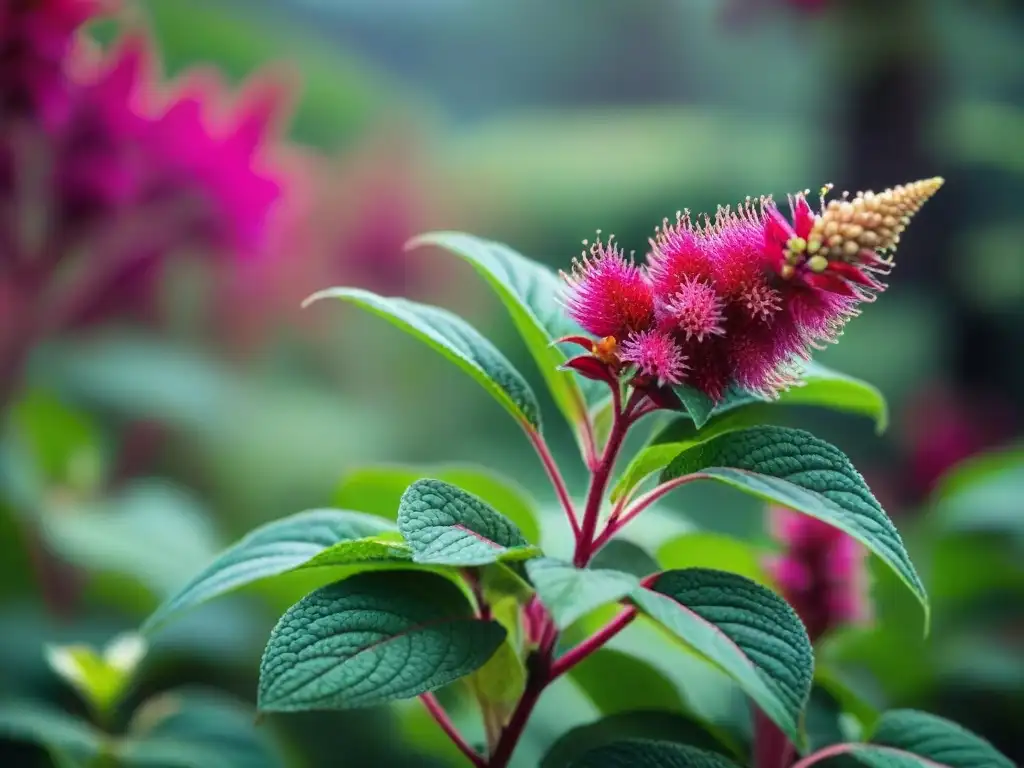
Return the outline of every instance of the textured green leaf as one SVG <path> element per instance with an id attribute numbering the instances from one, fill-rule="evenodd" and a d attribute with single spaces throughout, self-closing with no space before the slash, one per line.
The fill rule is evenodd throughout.
<path id="1" fill-rule="evenodd" d="M 324 552 L 345 543 L 362 540 L 396 530 L 392 523 L 377 517 L 344 510 L 321 509 L 307 511 L 271 522 L 254 530 L 222 553 L 187 585 L 155 611 L 144 624 L 143 631 L 151 631 L 177 613 L 255 581 L 292 570 Z M 365 542 L 349 553 L 347 563 L 391 559 L 407 559 L 397 544 L 372 544 Z M 334 550 L 331 565 L 341 564 L 338 550 Z"/>
<path id="2" fill-rule="evenodd" d="M 254 712 L 251 707 L 221 693 L 195 688 L 184 688 L 165 692 L 149 700 L 136 711 L 129 726 L 127 737 L 118 748 L 121 764 L 138 768 L 277 768 L 286 764 L 277 752 L 266 730 L 253 727 Z"/>
<path id="3" fill-rule="evenodd" d="M 639 587 L 639 579 L 631 574 L 605 569 L 579 569 L 567 563 L 549 558 L 537 558 L 526 563 L 527 573 L 542 602 L 551 613 L 558 627 L 564 630 L 588 613 L 606 604 L 615 602 L 629 595 Z"/>
<path id="4" fill-rule="evenodd" d="M 461 318 L 443 309 L 394 297 L 384 297 L 364 290 L 352 288 L 332 288 L 317 293 L 305 300 L 304 307 L 323 298 L 335 298 L 355 304 L 383 318 L 427 344 L 462 369 L 479 383 L 515 417 L 531 429 L 540 430 L 541 422 L 540 408 L 535 395 L 523 377 L 494 345 Z"/>
<path id="5" fill-rule="evenodd" d="M 313 592 L 287 611 L 272 632 L 261 664 L 258 701 L 261 710 L 286 711 L 364 707 L 415 696 L 438 689 L 479 669 L 492 657 L 507 635 L 499 623 L 477 619 L 465 595 L 452 581 L 432 573 L 402 571 L 364 572 Z"/>
<path id="6" fill-rule="evenodd" d="M 488 469 L 468 464 L 423 465 L 378 465 L 359 467 L 346 474 L 336 490 L 333 501 L 337 507 L 373 513 L 389 519 L 396 519 L 402 494 L 415 481 L 426 478 L 437 479 L 459 487 L 483 500 L 517 525 L 529 542 L 540 540 L 540 530 L 535 515 L 536 503 L 525 490 L 513 481 Z"/>
<path id="7" fill-rule="evenodd" d="M 586 409 L 607 394 L 607 389 L 601 385 L 559 368 L 568 358 L 552 341 L 560 338 L 581 333 L 557 300 L 563 286 L 558 276 L 545 266 L 527 258 L 505 245 L 457 232 L 435 232 L 422 235 L 410 241 L 409 247 L 432 245 L 446 249 L 467 261 L 493 289 L 508 311 L 516 327 L 539 368 L 557 405 L 577 432 L 588 414 Z"/>
<path id="8" fill-rule="evenodd" d="M 805 431 L 775 426 L 762 426 L 724 434 L 681 453 L 666 467 L 661 476 L 662 482 L 688 475 L 719 481 L 748 493 L 812 516 L 843 530 L 880 557 L 912 591 L 924 608 L 926 628 L 929 616 L 928 597 L 897 530 L 850 461 L 839 449 Z"/>
<path id="9" fill-rule="evenodd" d="M 764 712 L 798 744 L 803 742 L 799 726 L 801 713 L 810 693 L 813 675 L 813 652 L 804 627 L 791 607 L 771 590 L 735 574 L 705 569 L 689 569 L 662 573 L 650 588 L 637 589 L 632 596 L 638 607 L 695 650 L 730 675 Z"/>
<path id="10" fill-rule="evenodd" d="M 769 587 L 772 582 L 762 562 L 762 553 L 751 544 L 729 536 L 708 532 L 693 532 L 676 537 L 666 542 L 658 549 L 657 558 L 661 570 L 670 570 L 690 568 L 708 568 L 735 573 Z"/>
<path id="11" fill-rule="evenodd" d="M 689 416 L 693 424 L 698 430 L 704 426 L 711 417 L 715 409 L 715 402 L 707 394 L 686 384 L 672 388 L 681 402 L 684 410 Z"/>
<path id="12" fill-rule="evenodd" d="M 883 714 L 876 726 L 870 742 L 875 745 L 904 751 L 949 768 L 1013 768 L 1011 761 L 997 751 L 988 741 L 950 721 L 927 713 L 913 710 L 893 710 Z M 863 753 L 857 752 L 855 756 L 863 761 Z M 882 765 L 868 761 L 872 765 Z"/>
<path id="13" fill-rule="evenodd" d="M 106 737 L 87 722 L 44 704 L 31 701 L 8 700 L 0 703 L 0 737 L 16 741 L 25 741 L 59 751 L 72 760 L 86 762 L 95 759 L 107 751 Z"/>
<path id="14" fill-rule="evenodd" d="M 630 739 L 599 747 L 587 753 L 582 757 L 570 764 L 569 768 L 740 768 L 736 763 L 719 754 L 672 742 L 641 739 Z"/>
<path id="15" fill-rule="evenodd" d="M 637 739 L 670 742 L 725 755 L 732 754 L 702 724 L 677 713 L 648 708 L 620 712 L 568 731 L 552 746 L 542 761 L 540 768 L 563 768 L 574 765 L 573 761 L 585 754 L 603 746 L 626 740 Z"/>
<path id="16" fill-rule="evenodd" d="M 399 530 L 412 549 L 414 561 L 420 563 L 462 566 L 479 566 L 505 560 L 525 559 L 540 553 L 529 544 L 515 525 L 480 499 L 455 486 L 439 480 L 425 479 L 416 481 L 405 492 L 400 501 L 398 519 Z"/>

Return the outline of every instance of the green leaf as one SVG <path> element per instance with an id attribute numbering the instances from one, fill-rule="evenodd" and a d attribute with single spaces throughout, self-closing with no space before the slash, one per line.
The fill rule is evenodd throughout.
<path id="1" fill-rule="evenodd" d="M 910 589 L 924 608 L 926 631 L 930 613 L 927 595 L 897 530 L 850 461 L 838 448 L 802 430 L 770 426 L 762 426 L 724 434 L 681 453 L 662 471 L 661 482 L 692 475 L 697 479 L 709 479 L 724 483 L 747 493 L 810 515 L 843 530 L 880 557 Z"/>
<path id="2" fill-rule="evenodd" d="M 47 544 L 62 558 L 90 573 L 111 574 L 127 577 L 143 586 L 158 600 L 166 599 L 216 555 L 221 543 L 212 525 L 208 511 L 189 490 L 155 479 L 135 479 L 111 495 L 92 499 L 71 497 L 55 498 L 45 507 L 40 518 Z"/>
<path id="3" fill-rule="evenodd" d="M 579 759 L 571 763 L 568 768 L 740 768 L 736 763 L 719 754 L 672 742 L 641 739 L 630 739 L 599 747 L 587 753 Z"/>
<path id="4" fill-rule="evenodd" d="M 717 418 L 698 431 L 693 421 L 687 418 L 677 418 L 654 434 L 650 441 L 634 456 L 611 491 L 611 499 L 615 501 L 634 489 L 648 477 L 664 468 L 681 452 L 719 435 L 771 421 L 771 414 L 775 412 L 768 404 L 740 409 Z"/>
<path id="5" fill-rule="evenodd" d="M 31 463 L 36 481 L 43 487 L 59 485 L 85 492 L 96 491 L 103 481 L 104 462 L 98 426 L 83 413 L 68 406 L 50 392 L 36 389 L 28 392 L 11 406 L 9 427 L 15 440 L 25 452 Z"/>
<path id="6" fill-rule="evenodd" d="M 735 574 L 705 569 L 691 569 L 661 573 L 651 587 L 636 590 L 632 597 L 638 607 L 695 650 L 734 678 L 747 695 L 798 745 L 803 742 L 799 724 L 802 711 L 810 693 L 813 675 L 813 652 L 804 627 L 791 607 L 771 590 Z"/>
<path id="7" fill-rule="evenodd" d="M 507 718 L 525 690 L 526 680 L 526 667 L 508 636 L 492 657 L 467 679 L 482 701 L 499 713 L 503 721 Z"/>
<path id="8" fill-rule="evenodd" d="M 292 711 L 364 707 L 415 696 L 438 689 L 484 666 L 505 640 L 506 632 L 498 623 L 476 619 L 465 595 L 453 582 L 437 574 L 403 571 L 364 572 L 311 593 L 287 611 L 272 632 L 261 664 L 258 699 L 260 709 L 268 711 Z"/>
<path id="9" fill-rule="evenodd" d="M 48 664 L 58 675 L 78 691 L 100 716 L 106 716 L 121 697 L 131 680 L 137 666 L 146 652 L 146 644 L 139 635 L 127 634 L 114 639 L 101 654 L 88 645 L 49 645 L 44 650 Z"/>
<path id="10" fill-rule="evenodd" d="M 582 333 L 557 300 L 563 287 L 560 278 L 548 268 L 521 255 L 505 245 L 457 232 L 433 232 L 414 238 L 409 244 L 409 248 L 433 245 L 447 250 L 466 260 L 493 289 L 508 311 L 516 327 L 539 368 L 557 405 L 577 432 L 588 416 L 588 408 L 608 393 L 604 386 L 559 368 L 568 358 L 553 342 L 559 338 Z"/>
<path id="11" fill-rule="evenodd" d="M 875 745 L 903 751 L 940 765 L 952 768 L 1013 768 L 1011 761 L 997 751 L 988 741 L 952 722 L 934 715 L 914 710 L 893 710 L 883 714 L 876 726 L 870 742 Z M 882 767 L 883 763 L 872 759 L 864 760 L 865 753 L 858 751 L 853 755 L 870 765 Z"/>
<path id="12" fill-rule="evenodd" d="M 646 478 L 664 467 L 679 453 L 718 435 L 761 424 L 784 423 L 786 412 L 777 405 L 814 405 L 874 417 L 878 433 L 884 431 L 888 419 L 886 401 L 879 391 L 871 385 L 811 362 L 805 369 L 803 385 L 790 388 L 775 401 L 745 392 L 729 391 L 707 420 L 696 424 L 694 419 L 681 417 L 659 430 L 631 461 L 612 490 L 611 499 L 616 500 L 634 488 Z"/>
<path id="13" fill-rule="evenodd" d="M 540 540 L 540 530 L 535 515 L 536 503 L 524 489 L 511 480 L 486 468 L 460 464 L 412 465 L 379 465 L 359 467 L 346 474 L 335 491 L 334 503 L 337 507 L 367 512 L 391 519 L 396 519 L 401 497 L 407 488 L 416 481 L 425 478 L 434 478 L 459 487 L 481 499 L 515 523 L 528 541 L 535 542 Z"/>
<path id="14" fill-rule="evenodd" d="M 935 522 L 947 530 L 956 531 L 984 531 L 1009 534 L 1024 537 L 1024 515 L 1021 515 L 1021 498 L 1024 493 L 1024 451 L 1015 449 L 982 455 L 963 462 L 945 476 L 935 494 Z"/>
<path id="15" fill-rule="evenodd" d="M 307 511 L 271 522 L 254 530 L 226 550 L 176 594 L 159 607 L 143 625 L 143 632 L 150 632 L 176 614 L 250 583 L 290 571 L 333 549 L 331 565 L 394 559 L 411 559 L 395 544 L 375 544 L 367 539 L 395 530 L 392 524 L 377 517 L 344 510 L 320 509 Z M 362 541 L 348 551 L 340 545 Z"/>
<path id="16" fill-rule="evenodd" d="M 502 561 L 526 559 L 539 553 L 536 547 L 532 547 L 513 523 L 478 498 L 452 485 L 438 480 L 425 479 L 416 481 L 405 492 L 400 501 L 398 519 L 399 530 L 412 549 L 414 561 L 419 563 L 460 566 L 479 566 Z"/>
<path id="17" fill-rule="evenodd" d="M 699 430 L 707 423 L 715 409 L 715 402 L 708 395 L 693 387 L 683 384 L 672 389 L 679 398 L 683 406 L 683 410 L 688 414 L 694 426 Z"/>
<path id="18" fill-rule="evenodd" d="M 11 740 L 28 742 L 61 752 L 70 759 L 86 763 L 107 753 L 106 736 L 95 729 L 87 722 L 44 704 L 31 701 L 8 700 L 0 703 L 0 737 Z"/>
<path id="19" fill-rule="evenodd" d="M 681 535 L 666 542 L 658 549 L 657 558 L 661 570 L 670 570 L 692 568 L 708 568 L 735 573 L 765 586 L 773 584 L 763 564 L 761 552 L 751 544 L 729 536 L 708 532 L 695 532 Z"/>
<path id="20" fill-rule="evenodd" d="M 540 768 L 561 768 L 576 765 L 573 761 L 586 753 L 607 745 L 626 740 L 637 739 L 670 742 L 725 755 L 730 754 L 704 726 L 693 720 L 680 714 L 652 709 L 638 709 L 617 713 L 568 731 L 553 745 L 543 759 Z"/>
<path id="21" fill-rule="evenodd" d="M 658 562 L 640 545 L 622 538 L 614 538 L 601 548 L 592 560 L 589 567 L 596 570 L 607 569 L 625 572 L 641 578 L 662 570 Z"/>
<path id="22" fill-rule="evenodd" d="M 165 692 L 145 702 L 134 714 L 127 735 L 118 752 L 122 764 L 138 768 L 277 768 L 285 764 L 264 731 L 253 727 L 254 712 L 251 707 L 223 694 L 196 688 L 184 688 Z"/>
<path id="23" fill-rule="evenodd" d="M 494 345 L 462 319 L 443 309 L 394 297 L 385 297 L 356 288 L 333 288 L 316 293 L 305 300 L 304 306 L 325 298 L 335 298 L 355 304 L 385 319 L 428 345 L 461 368 L 473 378 L 527 428 L 537 431 L 541 428 L 540 408 L 535 395 L 523 377 Z"/>
<path id="24" fill-rule="evenodd" d="M 713 417 L 753 403 L 765 403 L 787 405 L 810 405 L 874 418 L 877 433 L 884 432 L 888 424 L 888 411 L 885 399 L 881 392 L 872 385 L 812 361 L 805 364 L 800 376 L 800 382 L 781 393 L 777 399 L 771 399 L 734 388 L 727 392 L 723 399 L 715 407 Z"/>
<path id="25" fill-rule="evenodd" d="M 526 562 L 526 571 L 543 604 L 551 613 L 557 626 L 563 630 L 590 612 L 606 604 L 615 602 L 629 595 L 639 587 L 639 579 L 631 574 L 605 569 L 579 569 L 567 563 L 549 558 L 538 558 Z"/>
<path id="26" fill-rule="evenodd" d="M 868 417 L 874 420 L 877 433 L 882 434 L 888 426 L 888 408 L 884 395 L 875 386 L 812 361 L 807 364 L 801 376 L 802 385 L 794 386 L 782 393 L 777 402 L 784 405 L 811 405 Z"/>
<path id="27" fill-rule="evenodd" d="M 649 709 L 683 713 L 687 709 L 677 688 L 655 668 L 643 660 L 624 652 L 608 648 L 601 648 L 588 656 L 569 671 L 570 677 L 584 692 L 602 714 L 608 715 L 631 710 Z"/>

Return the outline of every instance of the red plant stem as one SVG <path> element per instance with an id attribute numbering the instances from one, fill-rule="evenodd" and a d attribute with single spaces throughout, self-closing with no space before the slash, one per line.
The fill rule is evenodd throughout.
<path id="1" fill-rule="evenodd" d="M 633 519 L 663 496 L 680 486 L 697 479 L 705 477 L 702 473 L 692 473 L 666 482 L 657 486 L 647 493 L 639 497 L 634 504 L 616 519 L 612 517 L 604 530 L 593 543 L 592 551 L 596 552 Z"/>
<path id="2" fill-rule="evenodd" d="M 643 396 L 640 392 L 634 391 L 623 409 L 616 408 L 613 424 L 598 467 L 594 470 L 584 509 L 582 524 L 577 539 L 573 562 L 576 567 L 584 567 L 589 561 L 595 551 L 594 542 L 602 502 L 611 474 L 629 428 L 633 423 L 629 416 L 630 412 Z M 617 405 L 621 402 L 621 398 L 615 397 L 614 401 Z"/>
<path id="3" fill-rule="evenodd" d="M 558 630 L 550 615 L 545 612 L 542 625 L 537 632 L 538 647 L 528 660 L 528 672 L 525 690 L 500 736 L 490 758 L 486 763 L 487 768 L 506 768 L 542 693 L 552 681 L 600 647 L 630 622 L 636 613 L 628 609 L 589 639 L 572 650 L 558 662 L 553 661 L 553 652 L 558 639 Z M 596 466 L 592 468 L 592 475 L 581 526 L 576 523 L 574 512 L 559 473 L 542 439 L 535 433 L 528 432 L 569 514 L 576 540 L 574 563 L 579 567 L 586 565 L 593 552 L 593 540 L 604 494 L 612 471 L 626 434 L 632 423 L 629 413 L 643 397 L 635 392 L 625 407 L 621 408 L 621 395 L 613 392 L 615 418 L 607 442 Z"/>
<path id="4" fill-rule="evenodd" d="M 572 500 L 560 471 L 544 439 L 539 432 L 530 426 L 524 424 L 524 429 L 544 467 L 570 523 L 574 536 L 579 537 L 580 527 Z"/>
<path id="5" fill-rule="evenodd" d="M 548 617 L 546 626 L 541 634 L 542 640 L 537 650 L 528 661 L 529 671 L 525 690 L 500 738 L 490 759 L 486 764 L 488 768 L 506 768 L 524 731 L 530 716 L 545 688 L 554 678 L 552 671 L 552 655 L 558 635 L 554 622 Z"/>
<path id="6" fill-rule="evenodd" d="M 552 665 L 551 674 L 553 680 L 567 672 L 594 652 L 602 647 L 634 620 L 637 615 L 637 608 L 629 607 L 620 612 L 613 620 L 600 630 L 554 661 Z"/>
<path id="7" fill-rule="evenodd" d="M 455 745 L 470 761 L 477 768 L 486 768 L 487 764 L 485 758 L 475 751 L 465 740 L 433 694 L 425 693 L 420 697 L 431 715 L 438 724 Z"/>
<path id="8" fill-rule="evenodd" d="M 591 470 L 598 464 L 599 460 L 597 453 L 596 439 L 591 417 L 588 412 L 583 421 L 582 429 L 583 449 L 583 458 L 586 467 Z"/>

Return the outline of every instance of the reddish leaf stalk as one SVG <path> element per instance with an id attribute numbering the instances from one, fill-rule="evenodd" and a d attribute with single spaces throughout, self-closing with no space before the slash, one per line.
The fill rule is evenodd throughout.
<path id="1" fill-rule="evenodd" d="M 574 505 L 558 466 L 549 449 L 546 442 L 539 432 L 531 427 L 524 425 L 524 429 L 544 467 L 569 521 L 574 535 L 578 537 L 580 533 L 580 526 L 576 516 Z"/>
<path id="2" fill-rule="evenodd" d="M 693 473 L 662 483 L 637 499 L 633 505 L 620 514 L 612 516 L 603 532 L 595 540 L 591 552 L 596 552 L 632 520 L 662 497 L 676 488 L 689 482 L 704 477 L 702 473 Z"/>
<path id="3" fill-rule="evenodd" d="M 454 744 L 470 761 L 477 768 L 486 768 L 487 763 L 484 757 L 479 754 L 468 744 L 432 693 L 426 693 L 420 696 L 428 711 Z"/>
<path id="4" fill-rule="evenodd" d="M 637 617 L 637 611 L 635 607 L 629 607 L 624 609 L 610 622 L 595 634 L 580 643 L 555 661 L 552 666 L 552 679 L 556 678 L 567 672 L 591 654 L 602 647 L 632 622 Z"/>
<path id="5" fill-rule="evenodd" d="M 618 455 L 630 426 L 634 423 L 631 412 L 644 396 L 636 390 L 623 408 L 616 407 L 613 425 L 599 465 L 593 473 L 584 511 L 581 529 L 577 538 L 573 562 L 576 567 L 584 567 L 590 560 L 596 550 L 595 543 L 596 532 L 603 498 Z M 614 402 L 618 406 L 619 398 Z"/>

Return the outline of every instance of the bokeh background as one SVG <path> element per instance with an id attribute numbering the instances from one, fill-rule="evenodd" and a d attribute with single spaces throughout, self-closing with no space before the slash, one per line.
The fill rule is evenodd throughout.
<path id="1" fill-rule="evenodd" d="M 653 227 L 682 207 L 701 212 L 754 195 L 787 193 L 833 181 L 839 189 L 876 189 L 939 174 L 948 182 L 906 233 L 888 289 L 820 360 L 876 384 L 888 398 L 892 417 L 884 436 L 863 419 L 812 412 L 796 418 L 848 452 L 904 533 L 936 604 L 932 636 L 922 640 L 918 610 L 879 572 L 876 625 L 834 638 L 825 649 L 875 703 L 935 710 L 987 736 L 1016 762 L 1024 761 L 1024 424 L 1024 4 L 1008 0 L 519 0 L 123 0 L 113 16 L 87 28 L 95 47 L 81 67 L 97 66 L 142 34 L 152 66 L 137 90 L 195 99 L 206 117 L 191 124 L 186 114 L 161 153 L 198 178 L 199 236 L 180 239 L 184 224 L 145 217 L 135 235 L 116 206 L 87 214 L 99 222 L 51 301 L 0 252 L 0 344 L 5 412 L 0 513 L 0 691 L 82 708 L 47 666 L 40 648 L 50 642 L 102 642 L 137 623 L 228 543 L 258 524 L 299 510 L 345 503 L 378 464 L 483 463 L 514 478 L 543 504 L 554 500 L 528 444 L 485 393 L 450 365 L 384 323 L 340 305 L 299 309 L 302 298 L 324 286 L 350 284 L 445 305 L 472 320 L 543 390 L 530 359 L 496 299 L 464 264 L 436 250 L 402 251 L 409 236 L 434 229 L 458 229 L 499 240 L 554 267 L 565 267 L 598 228 L 642 255 Z M 251 702 L 266 633 L 296 593 L 258 588 L 200 609 L 158 636 L 129 701 L 184 684 L 212 686 Z M 271 718 L 262 724 L 294 766 L 458 765 L 416 702 L 387 710 Z M 670 498 L 668 524 L 763 541 L 762 509 L 731 492 L 695 487 Z M 539 712 L 535 748 L 608 707 L 565 686 Z M 224 123 L 242 139 L 218 146 L 221 164 L 191 158 L 192 130 Z M 575 491 L 584 479 L 570 435 L 549 406 L 548 433 Z M 144 243 L 129 265 L 97 266 L 105 227 Z M 8 183 L 2 208 L 46 243 L 50 228 Z M 36 749 L 0 740 L 4 765 L 49 765 Z M 16 157 L 30 157 L 33 137 L 12 119 L 0 125 L 19 141 Z M 681 682 L 685 706 L 701 707 L 703 677 Z M 107 155 L 97 154 L 101 187 L 120 200 Z M 62 182 L 61 193 L 87 177 L 88 163 Z M 107 283 L 75 292 L 98 273 Z M 128 121 L 103 123 L 112 136 Z"/>

